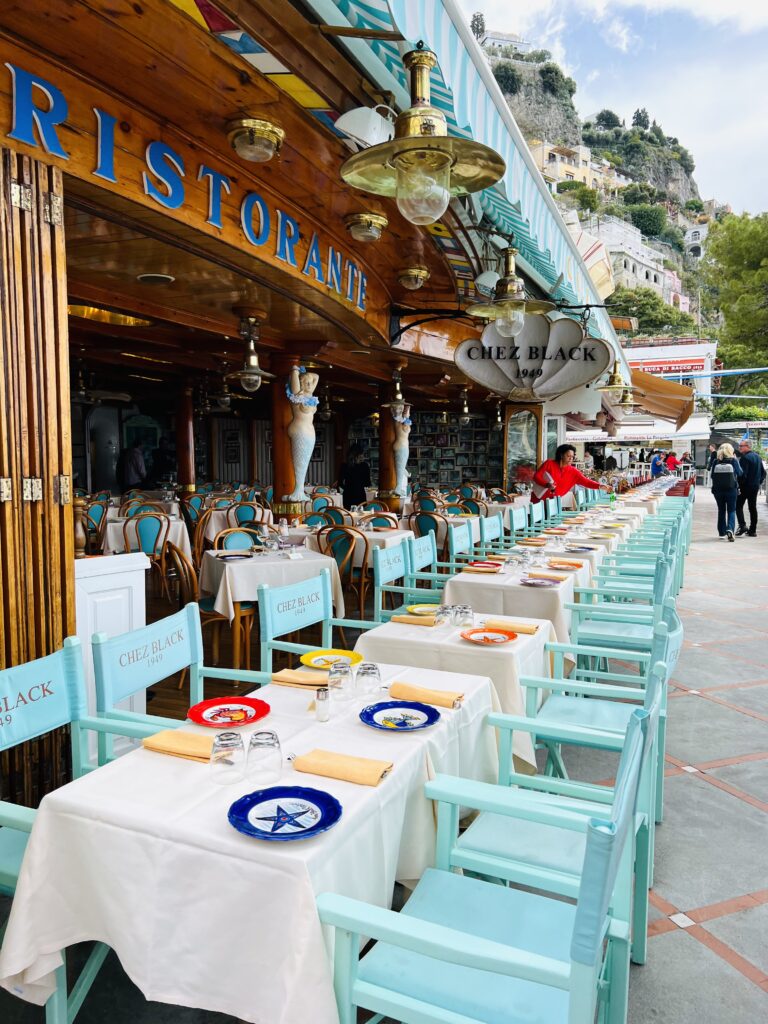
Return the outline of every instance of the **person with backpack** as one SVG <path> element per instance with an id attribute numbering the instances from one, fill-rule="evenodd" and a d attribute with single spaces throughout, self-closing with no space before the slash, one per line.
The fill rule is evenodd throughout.
<path id="1" fill-rule="evenodd" d="M 736 503 L 738 492 L 738 481 L 743 475 L 739 460 L 734 456 L 734 450 L 731 444 L 723 443 L 718 450 L 711 470 L 712 492 L 718 507 L 717 529 L 720 538 L 733 542 L 736 517 Z"/>
<path id="2" fill-rule="evenodd" d="M 751 444 L 747 437 L 743 437 L 739 444 L 740 464 L 742 471 L 742 475 L 738 482 L 739 492 L 736 504 L 736 514 L 739 526 L 736 532 L 736 536 L 746 535 L 755 538 L 758 518 L 757 509 L 757 496 L 761 485 L 766 475 L 765 467 L 759 455 L 751 449 Z M 744 513 L 745 502 L 748 506 L 750 521 L 749 529 L 747 530 Z"/>

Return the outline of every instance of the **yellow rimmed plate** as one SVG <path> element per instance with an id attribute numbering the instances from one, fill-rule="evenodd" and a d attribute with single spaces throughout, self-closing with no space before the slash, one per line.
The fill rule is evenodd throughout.
<path id="1" fill-rule="evenodd" d="M 313 669 L 328 670 L 332 665 L 340 662 L 353 666 L 363 661 L 363 656 L 358 652 L 349 651 L 338 649 L 318 649 L 301 655 L 300 660 L 302 664 Z"/>
<path id="2" fill-rule="evenodd" d="M 406 611 L 410 614 L 420 616 L 427 616 L 434 615 L 438 606 L 435 604 L 413 604 L 415 605 L 406 606 Z"/>

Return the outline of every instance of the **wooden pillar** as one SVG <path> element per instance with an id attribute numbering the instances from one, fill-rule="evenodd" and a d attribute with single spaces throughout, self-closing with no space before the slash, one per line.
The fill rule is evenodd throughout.
<path id="1" fill-rule="evenodd" d="M 287 430 L 292 420 L 291 404 L 286 395 L 285 387 L 291 368 L 299 361 L 295 356 L 284 355 L 279 357 L 273 356 L 270 364 L 272 371 L 276 373 L 276 379 L 272 386 L 272 453 L 271 480 L 274 490 L 274 502 L 282 502 L 283 496 L 293 492 L 295 480 L 290 443 Z"/>
<path id="2" fill-rule="evenodd" d="M 258 438 L 257 421 L 253 418 L 249 420 L 248 429 L 249 444 L 248 455 L 248 463 L 249 483 L 253 483 L 259 479 L 258 450 Z"/>
<path id="3" fill-rule="evenodd" d="M 0 437 L 0 668 L 15 666 L 56 651 L 75 628 L 74 573 L 74 537 L 71 495 L 71 440 L 66 266 L 62 202 L 62 172 L 4 148 L 0 153 Z M 45 793 L 66 781 L 68 763 L 63 731 L 0 756 L 0 797 L 34 805 Z"/>
<path id="4" fill-rule="evenodd" d="M 193 390 L 191 386 L 185 386 L 178 400 L 176 412 L 176 440 L 177 474 L 178 489 L 183 492 L 193 492 L 195 488 L 195 473 L 194 416 Z"/>
<path id="5" fill-rule="evenodd" d="M 390 409 L 381 407 L 380 411 L 379 426 L 379 474 L 378 489 L 379 497 L 389 502 L 396 485 L 396 477 L 393 448 L 395 437 L 394 423 Z M 388 399 L 389 387 L 381 387 L 380 392 L 380 405 Z"/>

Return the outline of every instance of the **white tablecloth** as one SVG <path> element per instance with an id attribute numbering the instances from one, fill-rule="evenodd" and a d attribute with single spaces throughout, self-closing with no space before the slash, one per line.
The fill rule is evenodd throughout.
<path id="1" fill-rule="evenodd" d="M 368 544 L 368 567 L 372 572 L 373 566 L 373 559 L 372 548 L 377 547 L 389 548 L 398 545 L 404 540 L 415 535 L 413 531 L 405 529 L 375 531 L 364 534 Z M 363 540 L 357 539 L 353 558 L 354 566 L 361 567 L 365 549 Z M 306 539 L 306 548 L 313 551 L 319 551 L 318 534 L 310 534 Z"/>
<path id="2" fill-rule="evenodd" d="M 470 532 L 472 540 L 475 545 L 480 541 L 480 516 L 445 516 L 448 525 L 457 525 L 461 523 L 468 523 L 470 527 Z M 436 542 L 439 554 L 442 547 L 446 542 L 447 526 L 439 521 L 437 531 Z M 407 517 L 401 518 L 399 525 L 401 529 L 405 529 L 409 528 L 409 522 Z"/>
<path id="3" fill-rule="evenodd" d="M 375 788 L 298 773 L 285 764 L 281 783 L 312 787 L 332 793 L 344 806 L 339 825 L 312 839 L 293 843 L 265 843 L 237 833 L 227 822 L 228 807 L 255 787 L 247 782 L 221 787 L 209 780 L 208 766 L 139 749 L 44 797 L 30 838 L 0 959 L 1 984 L 19 996 L 40 1005 L 51 992 L 61 949 L 86 939 L 104 940 L 116 951 L 122 966 L 147 999 L 221 1012 L 254 1024 L 338 1024 L 329 959 L 315 905 L 316 895 L 327 890 L 388 907 L 395 879 L 416 879 L 433 861 L 435 828 L 432 804 L 422 796 L 424 783 L 437 771 L 494 782 L 497 769 L 494 735 L 483 723 L 492 706 L 492 688 L 487 678 L 384 666 L 383 676 L 466 693 L 461 710 L 440 710 L 441 720 L 432 728 L 408 735 L 369 729 L 356 718 L 363 701 L 321 725 L 307 710 L 309 693 L 273 686 L 257 691 L 273 709 L 256 727 L 276 729 L 286 755 L 320 748 L 394 761 L 394 771 Z"/>
<path id="4" fill-rule="evenodd" d="M 200 580 L 200 591 L 215 595 L 214 609 L 231 621 L 234 617 L 233 602 L 257 601 L 257 585 L 283 586 L 318 576 L 322 568 L 329 568 L 333 601 L 337 617 L 344 617 L 344 602 L 337 564 L 333 558 L 311 551 L 303 550 L 299 559 L 294 560 L 288 559 L 279 554 L 256 554 L 252 558 L 235 561 L 221 561 L 213 551 L 206 552 L 202 561 Z"/>
<path id="5" fill-rule="evenodd" d="M 486 675 L 492 680 L 502 712 L 513 714 L 525 714 L 524 696 L 518 683 L 521 676 L 550 676 L 550 661 L 544 649 L 545 644 L 556 639 L 552 622 L 525 618 L 520 620 L 539 627 L 534 635 L 519 634 L 516 640 L 504 645 L 481 646 L 462 639 L 460 634 L 467 628 L 448 625 L 425 627 L 390 621 L 360 635 L 354 648 L 369 661 L 396 661 L 416 667 L 458 672 L 472 672 Z M 534 773 L 536 763 L 530 735 L 516 730 L 513 736 L 513 748 L 518 770 Z M 481 624 L 488 616 L 475 615 L 476 626 Z"/>
<path id="6" fill-rule="evenodd" d="M 108 521 L 104 533 L 103 548 L 104 554 L 125 552 L 125 543 L 123 529 L 124 523 L 130 523 L 131 519 Z M 181 520 L 170 520 L 167 539 L 181 550 L 188 558 L 192 557 L 190 544 L 186 526 Z M 139 550 L 134 530 L 129 530 L 133 550 Z"/>
<path id="7" fill-rule="evenodd" d="M 159 506 L 165 514 L 172 518 L 180 518 L 180 514 L 179 503 L 175 501 L 163 501 L 152 499 L 148 499 L 146 503 L 150 503 Z M 119 506 L 110 506 L 107 510 L 107 521 L 113 521 L 119 519 Z"/>
<path id="8" fill-rule="evenodd" d="M 556 637 L 559 642 L 568 642 L 572 613 L 564 608 L 565 604 L 574 602 L 574 586 L 588 586 L 591 578 L 591 568 L 586 563 L 580 570 L 560 573 L 547 567 L 535 570 L 567 575 L 566 579 L 553 587 L 534 587 L 521 584 L 521 572 L 517 569 L 502 569 L 498 574 L 481 574 L 462 572 L 451 577 L 445 587 L 444 596 L 445 603 L 471 606 L 473 611 L 489 615 L 505 615 L 549 620 L 554 626 Z"/>
<path id="9" fill-rule="evenodd" d="M 204 537 L 209 541 L 213 542 L 217 534 L 223 530 L 230 528 L 235 528 L 238 524 L 234 521 L 234 512 L 231 519 L 227 519 L 229 510 L 225 509 L 214 509 L 208 518 L 204 532 Z M 257 522 L 269 524 L 273 524 L 273 513 L 271 509 L 262 509 L 260 518 Z"/>

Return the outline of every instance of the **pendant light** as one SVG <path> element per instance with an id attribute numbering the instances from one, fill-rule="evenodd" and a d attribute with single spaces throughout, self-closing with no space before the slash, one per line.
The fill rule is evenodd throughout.
<path id="1" fill-rule="evenodd" d="M 257 309 L 248 309 L 241 307 L 235 307 L 234 311 L 240 315 L 239 333 L 246 343 L 246 353 L 243 368 L 226 376 L 225 381 L 231 380 L 240 384 L 244 391 L 252 393 L 258 390 L 264 380 L 273 380 L 275 375 L 267 372 L 260 368 L 258 355 L 255 347 L 260 335 L 260 326 L 267 316 L 265 311 Z"/>
<path id="2" fill-rule="evenodd" d="M 504 270 L 502 277 L 496 282 L 492 300 L 470 305 L 465 312 L 472 316 L 493 321 L 497 332 L 503 337 L 515 337 L 521 332 L 525 324 L 525 313 L 533 315 L 546 313 L 556 308 L 554 303 L 543 300 L 527 299 L 522 279 L 516 274 L 515 257 L 517 250 L 509 245 L 503 252 Z"/>

